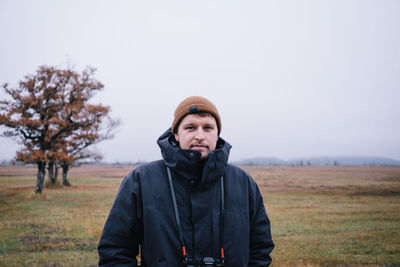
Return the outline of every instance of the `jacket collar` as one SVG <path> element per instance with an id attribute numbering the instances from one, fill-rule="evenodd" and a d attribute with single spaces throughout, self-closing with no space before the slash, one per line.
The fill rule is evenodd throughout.
<path id="1" fill-rule="evenodd" d="M 162 156 L 167 167 L 169 167 L 180 176 L 184 177 L 185 179 L 194 180 L 201 178 L 201 183 L 204 184 L 210 183 L 218 179 L 225 174 L 229 156 L 229 152 L 231 148 L 231 145 L 220 137 L 218 138 L 216 149 L 210 152 L 208 158 L 203 166 L 201 158 L 201 154 L 199 151 L 191 150 L 184 150 L 180 149 L 179 144 L 175 139 L 170 127 L 169 129 L 162 134 L 157 141 L 160 148 Z"/>

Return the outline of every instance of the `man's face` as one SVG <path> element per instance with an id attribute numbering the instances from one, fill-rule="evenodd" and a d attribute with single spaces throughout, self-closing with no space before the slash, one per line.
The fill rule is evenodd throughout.
<path id="1" fill-rule="evenodd" d="M 177 133 L 175 134 L 175 138 L 179 143 L 181 149 L 186 150 L 196 150 L 201 152 L 201 158 L 203 159 L 207 157 L 210 151 L 215 150 L 218 137 L 218 129 L 215 118 L 211 115 L 202 116 L 194 114 L 186 115 L 179 125 Z"/>

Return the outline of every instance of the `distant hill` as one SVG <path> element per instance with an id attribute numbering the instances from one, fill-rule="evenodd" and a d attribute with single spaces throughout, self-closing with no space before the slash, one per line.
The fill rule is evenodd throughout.
<path id="1" fill-rule="evenodd" d="M 288 163 L 287 161 L 276 158 L 270 157 L 253 157 L 255 158 L 250 158 L 234 162 L 233 161 L 234 164 L 243 165 L 288 165 Z"/>
<path id="2" fill-rule="evenodd" d="M 289 160 L 282 160 L 277 158 L 269 157 L 260 157 L 250 158 L 234 162 L 234 164 L 243 165 L 267 165 L 272 166 L 287 165 L 292 166 L 321 165 L 336 165 L 349 166 L 353 165 L 357 166 L 368 165 L 391 166 L 400 166 L 400 161 L 395 159 L 379 157 L 352 156 L 339 156 L 337 157 L 324 157 L 302 158 L 295 159 Z"/>

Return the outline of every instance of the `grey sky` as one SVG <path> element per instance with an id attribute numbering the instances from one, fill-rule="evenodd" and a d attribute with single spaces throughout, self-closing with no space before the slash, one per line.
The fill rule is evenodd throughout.
<path id="1" fill-rule="evenodd" d="M 311 156 L 361 155 L 390 157 L 400 159 L 400 31 L 400 0 L 296 1 L 98 1 L 26 1 L 1 0 L 0 5 L 0 81 L 14 85 L 27 74 L 34 73 L 40 64 L 61 66 L 70 58 L 76 69 L 81 71 L 87 64 L 97 68 L 96 78 L 105 84 L 105 89 L 96 96 L 96 101 L 112 106 L 112 116 L 123 120 L 115 138 L 98 146 L 107 161 L 130 161 L 159 159 L 160 155 L 156 140 L 171 124 L 175 107 L 185 96 L 200 95 L 207 97 L 218 106 L 222 119 L 222 137 L 233 145 L 231 161 L 256 156 L 272 156 L 286 159 Z M 7 138 L 1 138 L 0 159 L 12 159 L 18 146 Z"/>

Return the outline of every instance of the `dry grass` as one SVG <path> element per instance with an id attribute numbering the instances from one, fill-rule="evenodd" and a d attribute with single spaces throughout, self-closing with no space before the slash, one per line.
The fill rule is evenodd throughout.
<path id="1" fill-rule="evenodd" d="M 90 166 L 71 170 L 71 187 L 56 186 L 49 188 L 44 188 L 44 193 L 40 195 L 34 193 L 35 177 L 35 167 L 0 167 L 0 266 L 97 266 L 97 255 L 96 248 L 99 236 L 121 180 L 112 178 L 100 178 L 111 173 L 118 175 L 119 168 L 109 167 L 105 172 L 102 168 L 94 169 Z M 19 176 L 10 176 L 14 170 Z M 87 175 L 93 170 L 93 175 Z"/>
<path id="2" fill-rule="evenodd" d="M 272 254 L 275 266 L 393 266 L 400 265 L 400 167 L 358 167 L 330 166 L 318 167 L 302 166 L 304 167 L 246 167 L 247 171 L 252 175 L 259 185 L 271 220 L 273 236 L 276 246 Z M 134 167 L 130 166 L 87 166 L 72 169 L 70 174 L 73 187 L 58 186 L 44 189 L 42 196 L 34 194 L 35 176 L 35 166 L 14 166 L 12 167 L 0 167 L 0 266 L 96 266 L 97 260 L 96 246 L 106 218 L 122 178 Z"/>
<path id="3" fill-rule="evenodd" d="M 400 167 L 355 167 L 339 166 L 305 167 L 250 167 L 246 169 L 256 180 L 262 192 L 272 224 L 273 236 L 276 246 L 272 255 L 275 261 L 273 265 L 284 266 L 334 266 L 338 265 L 363 266 L 400 266 L 400 212 Z"/>

